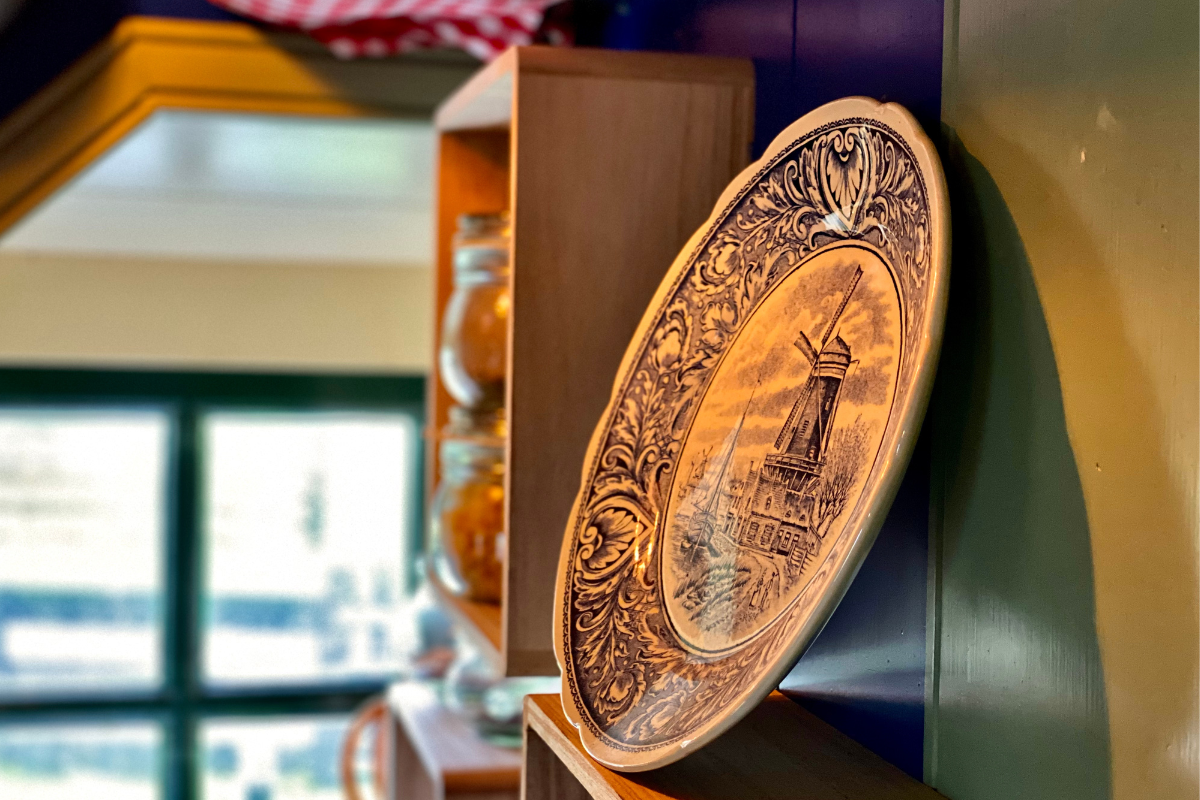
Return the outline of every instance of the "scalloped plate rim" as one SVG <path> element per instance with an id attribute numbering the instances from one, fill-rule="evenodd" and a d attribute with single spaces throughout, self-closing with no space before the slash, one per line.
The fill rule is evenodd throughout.
<path id="1" fill-rule="evenodd" d="M 553 615 L 555 655 L 560 671 L 561 703 L 566 717 L 579 733 L 582 746 L 600 764 L 621 772 L 639 772 L 660 768 L 691 754 L 734 726 L 774 690 L 826 624 L 852 582 L 875 539 L 902 480 L 930 398 L 943 333 L 948 290 L 951 225 L 948 192 L 944 174 L 935 145 L 908 110 L 897 103 L 882 103 L 870 97 L 852 96 L 826 103 L 792 122 L 775 137 L 759 159 L 748 165 L 728 184 L 714 204 L 712 212 L 683 245 L 659 285 L 625 351 L 604 412 L 592 433 L 581 469 L 581 481 L 563 537 L 556 576 Z M 743 188 L 778 155 L 793 143 L 824 125 L 848 117 L 866 117 L 891 127 L 910 146 L 927 181 L 932 247 L 927 300 L 931 314 L 921 341 L 924 355 L 914 371 L 911 399 L 901 419 L 896 450 L 882 456 L 886 462 L 880 486 L 871 500 L 858 499 L 869 506 L 846 556 L 806 621 L 799 627 L 786 650 L 755 682 L 738 704 L 701 725 L 692 738 L 624 754 L 594 737 L 586 727 L 571 697 L 566 668 L 569 646 L 560 634 L 564 593 L 573 541 L 572 532 L 595 453 L 629 365 L 656 318 L 677 273 L 685 268 L 700 244 Z M 810 254 L 809 258 L 828 249 L 823 247 Z"/>

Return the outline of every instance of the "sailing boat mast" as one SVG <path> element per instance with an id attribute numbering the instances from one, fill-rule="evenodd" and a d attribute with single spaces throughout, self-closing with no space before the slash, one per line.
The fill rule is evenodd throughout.
<path id="1" fill-rule="evenodd" d="M 722 461 L 721 468 L 708 499 L 708 503 L 705 511 L 711 514 L 714 510 L 714 505 L 719 505 L 719 498 L 728 466 L 733 458 L 748 409 L 757 391 L 761 377 L 754 388 L 738 421 L 732 441 Z"/>

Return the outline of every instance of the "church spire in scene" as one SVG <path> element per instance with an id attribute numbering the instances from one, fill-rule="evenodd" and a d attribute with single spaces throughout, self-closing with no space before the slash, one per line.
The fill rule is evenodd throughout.
<path id="1" fill-rule="evenodd" d="M 736 425 L 727 437 L 718 460 L 719 470 L 713 485 L 709 487 L 710 491 L 705 510 L 710 513 L 715 513 L 719 503 L 719 498 L 725 481 L 725 477 L 728 467 L 734 456 L 747 413 L 761 382 L 761 377 L 756 383 Z"/>

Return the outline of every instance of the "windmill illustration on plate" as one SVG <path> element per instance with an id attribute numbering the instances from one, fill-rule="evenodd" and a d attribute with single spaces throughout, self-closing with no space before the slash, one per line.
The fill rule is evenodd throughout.
<path id="1" fill-rule="evenodd" d="M 683 551 L 705 549 L 715 556 L 732 544 L 784 561 L 794 575 L 798 573 L 817 550 L 824 533 L 814 515 L 819 485 L 846 375 L 853 361 L 850 347 L 835 331 L 864 272 L 859 266 L 852 276 L 816 347 L 802 331 L 794 343 L 811 366 L 810 373 L 775 441 L 773 449 L 756 472 L 751 462 L 749 475 L 736 487 L 727 487 L 727 477 L 750 403 L 726 438 L 717 457 L 707 461 L 707 470 L 681 545 Z"/>

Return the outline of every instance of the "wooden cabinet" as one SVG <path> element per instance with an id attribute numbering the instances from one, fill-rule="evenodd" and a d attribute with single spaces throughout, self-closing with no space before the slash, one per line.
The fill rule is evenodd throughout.
<path id="1" fill-rule="evenodd" d="M 506 498 L 507 559 L 501 607 L 446 600 L 507 676 L 556 674 L 552 642 L 553 589 L 563 532 L 579 483 L 587 442 L 607 402 L 618 365 L 645 308 L 680 247 L 706 218 L 724 186 L 748 163 L 753 123 L 753 69 L 749 61 L 644 53 L 527 47 L 512 49 L 477 74 L 441 106 L 435 118 L 439 141 L 436 303 L 439 317 L 452 288 L 451 244 L 458 214 L 508 210 L 512 217 L 510 313 Z M 433 490 L 437 474 L 437 438 L 452 402 L 435 374 L 429 382 L 428 487 Z"/>

